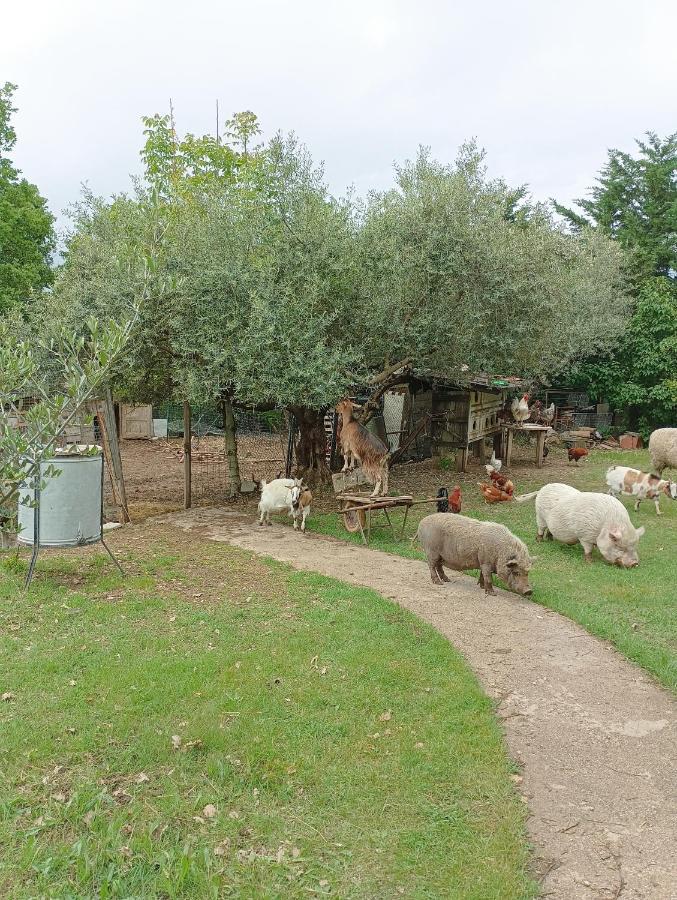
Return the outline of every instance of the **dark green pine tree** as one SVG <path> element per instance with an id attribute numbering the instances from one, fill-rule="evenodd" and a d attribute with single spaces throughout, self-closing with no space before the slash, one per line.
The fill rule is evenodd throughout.
<path id="1" fill-rule="evenodd" d="M 608 399 L 614 407 L 627 412 L 627 424 L 648 434 L 654 427 L 675 425 L 677 421 L 677 132 L 663 139 L 649 131 L 646 141 L 637 141 L 639 153 L 635 156 L 615 150 L 609 151 L 609 158 L 588 198 L 575 201 L 581 213 L 555 203 L 556 211 L 565 218 L 575 232 L 589 226 L 600 229 L 620 243 L 628 253 L 628 274 L 634 287 L 633 312 L 624 335 L 613 353 L 582 362 L 573 379 L 598 399 Z"/>
<path id="2" fill-rule="evenodd" d="M 617 150 L 609 150 L 609 158 L 588 198 L 575 201 L 583 214 L 555 203 L 556 210 L 577 230 L 588 225 L 599 227 L 631 253 L 632 277 L 638 281 L 657 275 L 677 277 L 677 132 L 663 139 L 649 131 L 646 141 L 636 141 L 640 152 L 636 157 Z"/>

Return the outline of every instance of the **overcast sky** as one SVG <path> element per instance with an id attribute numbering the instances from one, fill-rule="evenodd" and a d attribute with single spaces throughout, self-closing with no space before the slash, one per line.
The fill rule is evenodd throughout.
<path id="1" fill-rule="evenodd" d="M 0 79 L 18 83 L 16 124 L 19 139 L 13 159 L 29 179 L 36 182 L 56 215 L 78 197 L 83 182 L 104 196 L 128 188 L 130 173 L 138 173 L 143 115 L 167 111 L 172 97 L 179 132 L 214 133 L 216 97 L 224 116 L 249 108 L 258 114 L 266 136 L 292 129 L 324 165 L 331 190 L 340 194 L 352 183 L 360 193 L 392 183 L 392 163 L 413 156 L 419 144 L 430 145 L 436 158 L 451 162 L 461 141 L 474 136 L 487 151 L 490 172 L 514 183 L 528 183 L 535 198 L 568 202 L 584 193 L 603 164 L 609 147 L 632 150 L 635 138 L 652 129 L 663 136 L 677 130 L 677 2 L 673 0 L 465 0 L 409 0 L 278 0 L 135 0 L 10 0 L 3 4 Z"/>

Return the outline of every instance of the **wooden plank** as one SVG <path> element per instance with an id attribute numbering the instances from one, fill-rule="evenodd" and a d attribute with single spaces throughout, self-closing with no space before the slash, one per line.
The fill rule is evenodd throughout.
<path id="1" fill-rule="evenodd" d="M 191 508 L 192 502 L 192 464 L 191 453 L 192 449 L 191 438 L 191 410 L 190 403 L 185 401 L 183 405 L 184 441 L 183 440 L 184 456 L 184 508 L 187 509 Z"/>
<path id="2" fill-rule="evenodd" d="M 341 492 L 348 488 L 362 484 L 367 483 L 367 479 L 360 468 L 332 474 L 332 481 L 335 493 Z"/>
<path id="3" fill-rule="evenodd" d="M 120 409 L 120 434 L 123 439 L 151 439 L 153 435 L 152 405 L 141 405 L 121 404 Z"/>

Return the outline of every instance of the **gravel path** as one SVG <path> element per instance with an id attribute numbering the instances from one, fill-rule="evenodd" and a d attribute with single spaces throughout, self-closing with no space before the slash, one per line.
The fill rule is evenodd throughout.
<path id="1" fill-rule="evenodd" d="M 511 755 L 522 766 L 523 780 L 518 786 L 530 808 L 529 831 L 544 897 L 572 900 L 653 898 L 677 899 L 677 785 L 675 707 L 670 695 L 613 649 L 562 616 L 503 591 L 488 599 L 468 576 L 449 574 L 452 583 L 439 587 L 432 585 L 426 564 L 316 535 L 303 536 L 284 526 L 259 528 L 239 514 L 217 509 L 197 509 L 156 518 L 188 530 L 203 529 L 205 536 L 348 582 L 373 588 L 433 625 L 463 654 L 490 696 L 496 700 Z"/>

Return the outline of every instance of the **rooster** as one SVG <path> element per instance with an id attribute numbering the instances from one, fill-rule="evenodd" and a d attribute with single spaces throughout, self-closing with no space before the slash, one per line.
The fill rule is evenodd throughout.
<path id="1" fill-rule="evenodd" d="M 485 503 L 492 503 L 512 500 L 514 495 L 493 484 L 479 483 L 478 485 L 484 497 Z M 512 482 L 507 482 L 513 490 Z"/>
<path id="2" fill-rule="evenodd" d="M 444 513 L 450 512 L 457 514 L 461 512 L 462 503 L 461 488 L 457 485 L 453 489 L 450 495 L 445 487 L 438 488 L 437 497 L 437 511 Z"/>
<path id="3" fill-rule="evenodd" d="M 525 393 L 520 399 L 516 398 L 512 401 L 511 407 L 511 411 L 516 424 L 521 425 L 528 420 L 531 414 L 528 403 L 528 394 Z"/>
<path id="4" fill-rule="evenodd" d="M 580 460 L 588 455 L 589 451 L 585 448 L 577 448 L 573 447 L 568 449 L 568 456 L 569 462 L 574 461 L 578 464 Z"/>

